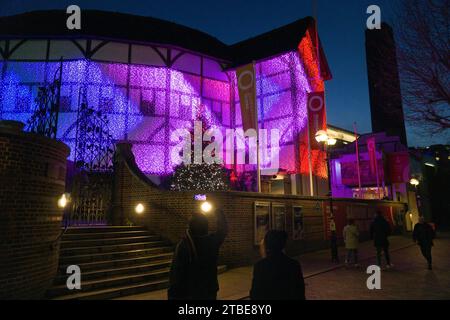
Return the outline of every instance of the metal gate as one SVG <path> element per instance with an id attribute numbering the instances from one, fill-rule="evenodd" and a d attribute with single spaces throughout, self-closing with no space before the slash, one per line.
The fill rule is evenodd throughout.
<path id="1" fill-rule="evenodd" d="M 114 145 L 111 134 L 109 132 L 109 121 L 100 111 L 88 106 L 86 91 L 86 87 L 80 90 L 79 101 L 79 107 L 77 113 L 73 170 L 71 181 L 71 204 L 64 221 L 65 225 L 103 225 L 108 224 L 110 215 L 112 192 L 112 184 L 113 168 L 112 164 L 114 151 Z"/>
<path id="2" fill-rule="evenodd" d="M 65 215 L 64 224 L 66 226 L 101 225 L 105 225 L 110 222 L 112 198 L 112 173 L 108 172 L 97 172 L 93 173 L 79 172 L 74 178 L 72 188 L 70 205 Z"/>

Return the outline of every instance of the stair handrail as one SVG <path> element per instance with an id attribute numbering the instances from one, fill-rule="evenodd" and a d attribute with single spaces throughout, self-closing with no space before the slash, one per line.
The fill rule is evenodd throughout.
<path id="1" fill-rule="evenodd" d="M 65 224 L 65 225 L 64 229 L 63 229 L 55 240 L 53 240 L 50 246 L 50 250 L 54 250 L 56 247 L 58 242 L 66 232 L 69 226 L 69 224 Z"/>

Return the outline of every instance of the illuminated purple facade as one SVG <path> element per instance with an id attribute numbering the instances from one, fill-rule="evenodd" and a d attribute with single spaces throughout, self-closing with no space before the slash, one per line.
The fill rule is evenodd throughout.
<path id="1" fill-rule="evenodd" d="M 133 150 L 140 168 L 148 174 L 165 174 L 171 172 L 173 166 L 170 162 L 170 133 L 177 128 L 189 128 L 201 109 L 213 125 L 223 128 L 231 128 L 234 113 L 237 128 L 241 125 L 238 91 L 235 84 L 235 71 L 224 72 L 224 78 L 230 77 L 233 81 L 220 81 L 190 74 L 169 68 L 110 63 L 92 62 L 85 60 L 63 62 L 63 74 L 61 108 L 58 124 L 58 137 L 74 150 L 76 113 L 80 88 L 87 87 L 88 103 L 108 115 L 114 140 L 127 140 L 133 143 Z M 260 128 L 279 128 L 281 137 L 280 168 L 295 171 L 295 150 L 294 137 L 305 126 L 306 108 L 306 93 L 309 89 L 297 52 L 292 52 L 269 60 L 256 63 L 257 88 Z M 38 86 L 55 73 L 58 63 L 44 62 L 8 62 L 1 86 L 2 90 L 2 101 L 0 108 L 2 118 L 25 121 L 30 117 Z M 231 103 L 232 86 L 234 90 L 234 109 Z"/>
<path id="2" fill-rule="evenodd" d="M 0 87 L 0 118 L 25 121 L 30 117 L 38 87 L 51 79 L 59 63 L 59 57 L 63 57 L 61 108 L 58 124 L 58 137 L 71 147 L 71 160 L 74 156 L 75 131 L 80 89 L 86 90 L 88 105 L 108 116 L 114 141 L 127 140 L 133 144 L 133 151 L 140 168 L 147 174 L 162 175 L 171 173 L 174 166 L 171 162 L 170 151 L 175 143 L 170 141 L 171 132 L 180 128 L 190 128 L 193 120 L 201 114 L 213 125 L 223 129 L 241 127 L 241 119 L 235 69 L 230 62 L 222 58 L 214 58 L 201 52 L 197 53 L 168 45 L 158 45 L 127 42 L 77 39 L 63 40 L 8 39 L 0 42 L 3 59 L 0 63 L 1 80 Z M 257 100 L 260 128 L 280 130 L 280 168 L 295 174 L 300 167 L 299 138 L 306 124 L 306 93 L 312 91 L 304 64 L 296 46 L 288 51 L 256 59 Z M 302 39 L 294 39 L 297 45 Z"/>

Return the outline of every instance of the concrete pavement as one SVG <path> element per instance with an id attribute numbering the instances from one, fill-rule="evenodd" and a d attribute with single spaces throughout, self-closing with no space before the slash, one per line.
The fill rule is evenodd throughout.
<path id="1" fill-rule="evenodd" d="M 330 250 L 322 250 L 315 252 L 306 254 L 296 257 L 300 262 L 302 266 L 306 284 L 307 299 L 322 298 L 326 298 L 315 293 L 311 296 L 309 293 L 313 283 L 312 279 L 320 278 L 323 273 L 332 277 L 338 269 L 345 269 L 343 264 L 330 263 Z M 218 295 L 219 300 L 229 300 L 244 299 L 248 296 L 251 285 L 252 277 L 252 266 L 247 266 L 232 269 L 218 276 L 220 289 Z M 390 239 L 390 249 L 393 253 L 406 248 L 411 248 L 411 255 L 418 256 L 418 260 L 423 259 L 420 255 L 419 249 L 412 241 L 410 237 L 402 236 L 392 236 Z M 375 264 L 375 249 L 371 240 L 360 244 L 359 251 L 359 259 L 362 265 L 367 265 L 366 261 L 374 260 L 369 264 Z M 160 290 L 152 292 L 140 294 L 119 298 L 123 300 L 163 300 L 167 299 L 167 290 Z M 339 247 L 339 255 L 342 263 L 345 258 L 345 248 Z M 351 270 L 357 272 L 367 279 L 367 276 L 365 270 Z M 392 254 L 392 264 L 397 265 L 397 254 Z M 450 250 L 448 250 L 448 259 L 450 262 Z"/>

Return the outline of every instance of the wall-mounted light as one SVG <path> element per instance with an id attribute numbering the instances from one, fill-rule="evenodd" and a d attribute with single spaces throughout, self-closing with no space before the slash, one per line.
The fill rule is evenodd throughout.
<path id="1" fill-rule="evenodd" d="M 329 138 L 327 132 L 323 130 L 319 130 L 315 135 L 315 137 L 316 141 L 320 143 L 322 142 L 326 142 L 328 139 Z"/>
<path id="2" fill-rule="evenodd" d="M 427 166 L 431 167 L 435 167 L 435 165 L 431 163 L 427 162 L 423 163 Z"/>
<path id="3" fill-rule="evenodd" d="M 212 207 L 212 206 L 208 201 L 204 201 L 201 205 L 201 209 L 203 213 L 207 213 L 211 211 Z"/>
<path id="4" fill-rule="evenodd" d="M 414 186 L 420 185 L 419 184 L 419 180 L 415 178 L 411 178 L 410 180 L 410 184 Z"/>
<path id="5" fill-rule="evenodd" d="M 137 214 L 142 214 L 144 212 L 145 208 L 143 204 L 139 203 L 138 203 L 135 208 L 136 215 Z"/>
<path id="6" fill-rule="evenodd" d="M 327 141 L 327 145 L 332 146 L 334 146 L 336 144 L 337 140 L 335 138 L 329 137 Z"/>
<path id="7" fill-rule="evenodd" d="M 68 202 L 69 202 L 69 196 L 70 198 L 69 194 L 64 193 L 60 198 L 59 198 L 57 203 L 59 208 L 64 208 L 66 207 Z"/>

